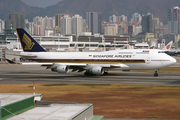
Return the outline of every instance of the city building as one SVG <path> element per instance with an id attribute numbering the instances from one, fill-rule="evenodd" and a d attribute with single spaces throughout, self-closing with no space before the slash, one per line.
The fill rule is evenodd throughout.
<path id="1" fill-rule="evenodd" d="M 44 27 L 41 25 L 35 25 L 34 28 L 34 35 L 39 36 L 44 36 Z"/>
<path id="2" fill-rule="evenodd" d="M 141 43 L 142 42 L 155 41 L 157 41 L 157 39 L 155 38 L 153 33 L 138 33 L 140 34 L 136 35 L 136 38 L 137 42 Z"/>
<path id="3" fill-rule="evenodd" d="M 109 17 L 109 22 L 112 23 L 118 22 L 118 16 L 114 15 L 110 16 Z"/>
<path id="4" fill-rule="evenodd" d="M 136 24 L 142 21 L 142 16 L 140 14 L 136 13 L 132 14 L 131 24 L 133 23 L 137 23 Z"/>
<path id="5" fill-rule="evenodd" d="M 55 17 L 50 17 L 44 16 L 46 17 L 42 18 L 42 27 L 43 25 L 45 29 L 51 29 L 55 27 Z"/>
<path id="6" fill-rule="evenodd" d="M 125 25 L 123 24 L 119 24 L 118 27 L 117 35 L 121 35 L 125 34 Z"/>
<path id="7" fill-rule="evenodd" d="M 61 19 L 64 15 L 68 15 L 70 17 L 72 16 L 68 14 L 56 14 L 55 17 L 55 22 L 56 32 L 58 33 L 59 32 L 60 34 L 61 30 Z"/>
<path id="8" fill-rule="evenodd" d="M 142 26 L 135 26 L 135 35 L 136 35 L 142 32 Z"/>
<path id="9" fill-rule="evenodd" d="M 31 35 L 35 34 L 34 33 L 34 22 L 27 22 L 25 26 L 25 30 Z"/>
<path id="10" fill-rule="evenodd" d="M 61 35 L 71 34 L 72 33 L 72 29 L 71 26 L 72 28 L 71 23 L 71 17 L 67 16 L 69 15 L 63 15 L 65 16 L 61 17 L 61 24 L 60 22 L 61 26 Z"/>
<path id="11" fill-rule="evenodd" d="M 127 17 L 128 16 L 123 15 L 119 16 L 114 15 L 110 16 L 109 17 L 109 22 L 112 23 L 117 23 L 117 22 L 121 23 L 122 22 L 124 24 L 128 22 Z"/>
<path id="12" fill-rule="evenodd" d="M 88 26 L 89 30 L 89 32 L 92 32 L 92 34 L 100 33 L 101 35 L 102 31 L 101 32 L 102 28 L 102 13 L 98 12 L 87 12 L 86 15 L 86 22 Z"/>
<path id="13" fill-rule="evenodd" d="M 162 36 L 166 35 L 167 33 L 167 26 L 163 25 L 156 25 L 154 29 L 154 33 L 159 35 Z"/>
<path id="14" fill-rule="evenodd" d="M 62 16 L 63 18 L 64 14 L 56 14 L 55 17 L 55 26 L 58 26 L 60 29 L 60 24 L 61 18 Z"/>
<path id="15" fill-rule="evenodd" d="M 72 34 L 76 34 L 74 35 L 79 36 L 79 34 L 83 33 L 81 32 L 86 32 L 84 31 L 83 31 L 84 21 L 82 17 L 83 16 L 81 16 L 77 14 L 73 16 L 72 19 Z"/>
<path id="16" fill-rule="evenodd" d="M 173 7 L 172 9 L 168 9 L 167 17 L 168 23 L 168 33 L 171 34 L 180 34 L 180 11 L 179 7 Z"/>
<path id="17" fill-rule="evenodd" d="M 153 20 L 152 22 L 153 18 L 153 15 L 149 13 L 147 15 L 143 15 L 142 18 L 142 32 L 147 33 L 153 33 Z"/>
<path id="18" fill-rule="evenodd" d="M 117 17 L 117 22 L 123 22 L 125 25 L 128 21 L 128 20 L 127 16 L 123 15 Z"/>
<path id="19" fill-rule="evenodd" d="M 43 18 L 39 16 L 35 16 L 37 17 L 33 18 L 33 21 L 34 25 L 42 25 L 42 20 Z"/>
<path id="20" fill-rule="evenodd" d="M 104 27 L 104 35 L 116 35 L 117 31 L 116 32 L 116 27 L 113 25 L 106 25 L 108 26 Z"/>
<path id="21" fill-rule="evenodd" d="M 153 20 L 153 34 L 155 31 L 155 27 L 160 25 L 159 18 L 153 17 L 152 22 Z"/>
<path id="22" fill-rule="evenodd" d="M 4 28 L 5 30 L 5 21 L 4 21 L 0 19 L 0 33 L 4 32 L 3 31 Z"/>
<path id="23" fill-rule="evenodd" d="M 9 19 L 7 20 L 5 20 L 5 29 L 10 29 L 21 28 L 25 28 L 25 15 L 24 14 L 16 13 L 13 13 L 9 14 Z"/>
<path id="24" fill-rule="evenodd" d="M 128 35 L 133 36 L 135 35 L 135 25 L 129 25 L 128 28 Z"/>

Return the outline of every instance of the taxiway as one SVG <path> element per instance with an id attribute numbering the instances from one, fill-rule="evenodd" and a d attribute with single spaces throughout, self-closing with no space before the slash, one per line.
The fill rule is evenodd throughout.
<path id="1" fill-rule="evenodd" d="M 61 74 L 54 72 L 49 71 L 51 70 L 47 70 L 45 69 L 47 68 L 34 65 L 32 66 L 28 65 L 24 66 L 22 65 L 18 65 L 0 64 L 0 84 L 33 84 L 33 81 L 36 81 L 36 84 L 119 84 L 140 85 L 147 85 L 168 86 L 180 86 L 180 74 L 178 73 L 159 73 L 159 77 L 154 77 L 153 74 L 155 73 L 139 72 L 110 72 L 108 75 L 104 76 L 86 76 L 85 77 L 83 73 L 72 73 L 64 74 L 66 73 Z"/>

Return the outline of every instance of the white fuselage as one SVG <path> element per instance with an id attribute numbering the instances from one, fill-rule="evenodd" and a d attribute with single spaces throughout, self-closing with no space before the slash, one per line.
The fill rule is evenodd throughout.
<path id="1" fill-rule="evenodd" d="M 85 64 L 87 65 L 83 68 L 85 69 L 89 69 L 93 66 L 99 66 L 103 67 L 108 70 L 109 69 L 116 69 L 129 70 L 133 70 L 137 69 L 138 70 L 153 69 L 157 69 L 169 66 L 177 62 L 176 61 L 173 57 L 172 57 L 164 53 L 160 50 L 154 49 L 126 49 L 122 50 L 117 50 L 102 52 L 30 52 L 23 52 L 26 54 L 30 54 L 38 56 L 32 59 L 33 60 L 38 62 L 47 63 L 54 63 L 66 65 L 71 64 L 75 64 L 82 65 L 80 64 Z"/>

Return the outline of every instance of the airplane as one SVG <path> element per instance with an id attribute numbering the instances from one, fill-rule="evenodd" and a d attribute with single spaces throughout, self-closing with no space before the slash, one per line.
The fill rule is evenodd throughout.
<path id="1" fill-rule="evenodd" d="M 38 62 L 39 63 L 22 63 L 22 65 L 39 65 L 47 67 L 47 69 L 52 69 L 50 70 L 56 72 L 60 73 L 77 72 L 83 72 L 84 70 L 84 75 L 86 76 L 97 75 L 104 75 L 108 74 L 108 71 L 118 71 L 143 70 L 155 70 L 154 76 L 157 77 L 158 75 L 158 70 L 161 68 L 167 67 L 176 63 L 176 59 L 164 53 L 163 50 L 151 49 L 130 49 L 116 50 L 100 52 L 48 52 L 33 39 L 25 30 L 21 28 L 17 28 L 16 31 L 23 50 L 19 55 L 20 56 L 30 60 Z"/>
<path id="2" fill-rule="evenodd" d="M 170 51 L 170 50 L 172 46 L 173 41 L 171 41 L 163 48 L 161 49 L 164 51 Z M 155 49 L 155 46 L 153 45 L 148 49 Z"/>
<path id="3" fill-rule="evenodd" d="M 170 51 L 171 47 L 172 47 L 173 41 L 170 41 L 162 50 L 166 51 Z"/>
<path id="4" fill-rule="evenodd" d="M 180 56 L 180 49 L 175 50 L 177 49 L 173 50 L 167 51 L 165 53 L 171 56 Z"/>
<path id="5" fill-rule="evenodd" d="M 180 49 L 171 49 L 173 41 L 171 41 L 161 50 L 164 50 L 166 54 L 170 55 L 171 56 L 176 56 L 180 55 Z"/>

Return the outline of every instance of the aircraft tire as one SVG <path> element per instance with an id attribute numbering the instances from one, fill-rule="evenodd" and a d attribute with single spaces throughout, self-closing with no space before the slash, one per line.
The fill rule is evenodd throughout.
<path id="1" fill-rule="evenodd" d="M 157 77 L 158 75 L 158 73 L 154 73 L 154 77 Z"/>
<path id="2" fill-rule="evenodd" d="M 104 72 L 103 75 L 108 75 L 108 72 Z"/>

